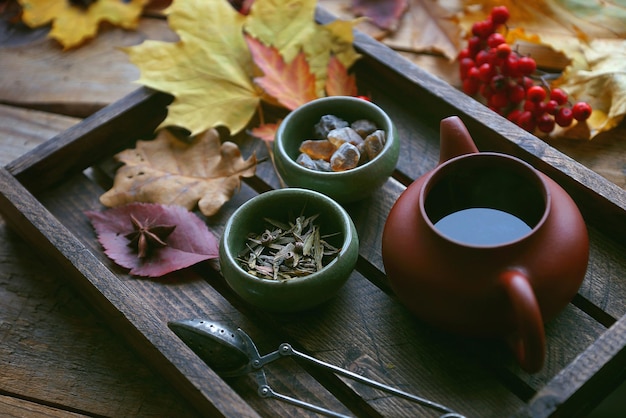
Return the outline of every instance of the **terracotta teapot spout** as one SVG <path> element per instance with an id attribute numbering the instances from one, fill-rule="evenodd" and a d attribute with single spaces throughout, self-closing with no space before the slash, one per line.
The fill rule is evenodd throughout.
<path id="1" fill-rule="evenodd" d="M 444 119 L 440 122 L 440 154 L 439 165 L 453 158 L 464 154 L 477 153 L 479 152 L 469 132 L 461 119 L 457 116 L 451 116 Z"/>

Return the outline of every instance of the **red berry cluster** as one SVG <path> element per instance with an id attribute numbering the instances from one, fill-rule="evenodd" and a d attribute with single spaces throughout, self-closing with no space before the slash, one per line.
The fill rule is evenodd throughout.
<path id="1" fill-rule="evenodd" d="M 488 106 L 492 109 L 528 131 L 533 132 L 536 128 L 545 133 L 553 132 L 555 125 L 566 127 L 572 124 L 573 120 L 583 121 L 589 118 L 592 110 L 589 104 L 581 101 L 570 107 L 568 103 L 568 96 L 563 90 L 556 88 L 550 90 L 546 88 L 547 84 L 536 75 L 537 66 L 535 60 L 529 56 L 522 56 L 507 43 L 503 34 L 498 32 L 505 24 L 510 16 L 506 6 L 495 6 L 486 20 L 474 23 L 467 47 L 460 52 L 459 57 L 460 75 L 465 93 L 472 96 L 479 94 L 485 99 Z"/>

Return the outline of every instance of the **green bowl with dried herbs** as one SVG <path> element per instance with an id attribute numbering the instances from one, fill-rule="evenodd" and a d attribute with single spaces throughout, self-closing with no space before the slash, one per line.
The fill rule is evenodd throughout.
<path id="1" fill-rule="evenodd" d="M 238 208 L 229 219 L 220 240 L 219 259 L 222 273 L 229 286 L 243 299 L 256 307 L 275 312 L 295 312 L 309 309 L 324 302 L 333 297 L 349 278 L 356 264 L 359 248 L 359 241 L 355 227 L 350 217 L 343 207 L 326 195 L 311 190 L 295 188 L 286 188 L 263 193 L 251 199 Z"/>
<path id="2" fill-rule="evenodd" d="M 376 104 L 360 98 L 345 96 L 330 96 L 311 101 L 290 112 L 280 124 L 273 143 L 274 158 L 277 171 L 287 185 L 322 192 L 343 204 L 365 198 L 384 184 L 395 169 L 399 156 L 399 139 L 397 130 L 389 115 Z"/>

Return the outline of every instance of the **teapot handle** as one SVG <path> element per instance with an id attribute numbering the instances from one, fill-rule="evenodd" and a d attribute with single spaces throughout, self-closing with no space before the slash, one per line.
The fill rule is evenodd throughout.
<path id="1" fill-rule="evenodd" d="M 510 300 L 513 308 L 519 336 L 511 342 L 518 361 L 522 368 L 529 373 L 537 372 L 542 368 L 545 357 L 545 336 L 543 320 L 539 306 L 533 290 L 527 278 L 521 271 L 510 270 L 503 273 L 500 277 L 500 281 Z"/>

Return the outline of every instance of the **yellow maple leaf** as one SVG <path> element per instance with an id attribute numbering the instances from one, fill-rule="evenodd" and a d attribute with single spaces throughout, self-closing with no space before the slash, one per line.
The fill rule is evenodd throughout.
<path id="1" fill-rule="evenodd" d="M 176 126 L 185 128 L 194 135 L 216 126 L 225 126 L 234 134 L 242 130 L 255 112 L 262 94 L 252 81 L 253 63 L 243 36 L 244 16 L 240 14 L 226 1 L 187 0 L 173 3 L 166 11 L 170 27 L 178 34 L 181 40 L 175 43 L 147 41 L 140 45 L 123 49 L 128 53 L 131 60 L 141 71 L 139 82 L 149 87 L 172 94 L 176 98 L 168 108 L 168 115 L 159 127 Z"/>
<path id="2" fill-rule="evenodd" d="M 555 84 L 572 96 L 587 101 L 593 108 L 592 117 L 587 121 L 590 131 L 590 138 L 599 133 L 614 128 L 621 122 L 626 114 L 626 40 L 606 39 L 600 39 L 592 42 L 583 48 L 583 52 L 587 66 L 583 68 L 573 66 L 568 68 Z"/>
<path id="3" fill-rule="evenodd" d="M 526 32 L 539 34 L 544 41 L 551 36 L 572 36 L 586 42 L 592 39 L 603 38 L 626 38 L 626 7 L 623 2 L 611 2 L 596 0 L 583 1 L 575 0 L 527 0 L 523 1 L 511 0 L 461 0 L 462 14 L 460 21 L 462 27 L 468 32 L 473 22 L 485 19 L 494 6 L 506 6 L 510 13 L 509 23 L 515 26 L 524 28 Z"/>
<path id="4" fill-rule="evenodd" d="M 133 63 L 140 69 L 141 75 L 139 82 L 152 88 L 172 94 L 175 99 L 168 109 L 167 117 L 160 126 L 180 126 L 194 134 L 220 126 L 226 127 L 233 135 L 243 130 L 252 118 L 261 101 L 270 101 L 269 97 L 253 80 L 257 75 L 252 56 L 245 42 L 244 33 L 251 35 L 266 45 L 275 47 L 286 62 L 291 62 L 302 50 L 314 76 L 318 95 L 323 96 L 328 61 L 333 52 L 347 68 L 359 57 L 352 47 L 352 27 L 350 23 L 317 24 L 314 19 L 316 0 L 256 0 L 247 16 L 240 14 L 225 0 L 186 0 L 173 3 L 166 11 L 169 25 L 180 37 L 180 42 L 170 43 L 147 41 L 140 45 L 125 49 Z"/>
<path id="5" fill-rule="evenodd" d="M 214 215 L 224 203 L 230 199 L 241 183 L 241 177 L 252 177 L 256 169 L 256 159 L 254 155 L 244 160 L 238 147 L 232 142 L 221 143 L 217 130 L 210 130 L 196 137 L 189 143 L 181 141 L 167 130 L 161 130 L 156 139 L 149 141 L 138 141 L 135 148 L 122 151 L 115 156 L 117 160 L 126 164 L 117 170 L 113 187 L 99 198 L 104 206 L 113 207 L 134 202 L 148 202 L 182 206 L 191 210 L 197 205 L 202 213 L 207 216 Z"/>
<path id="6" fill-rule="evenodd" d="M 137 27 L 141 12 L 149 0 L 130 0 L 126 1 L 114 0 L 98 0 L 87 7 L 74 6 L 67 0 L 18 0 L 23 10 L 22 19 L 24 23 L 33 28 L 52 23 L 52 27 L 49 36 L 55 39 L 66 49 L 78 46 L 87 40 L 96 36 L 100 23 L 105 21 L 117 26 L 127 29 L 133 29 Z"/>

